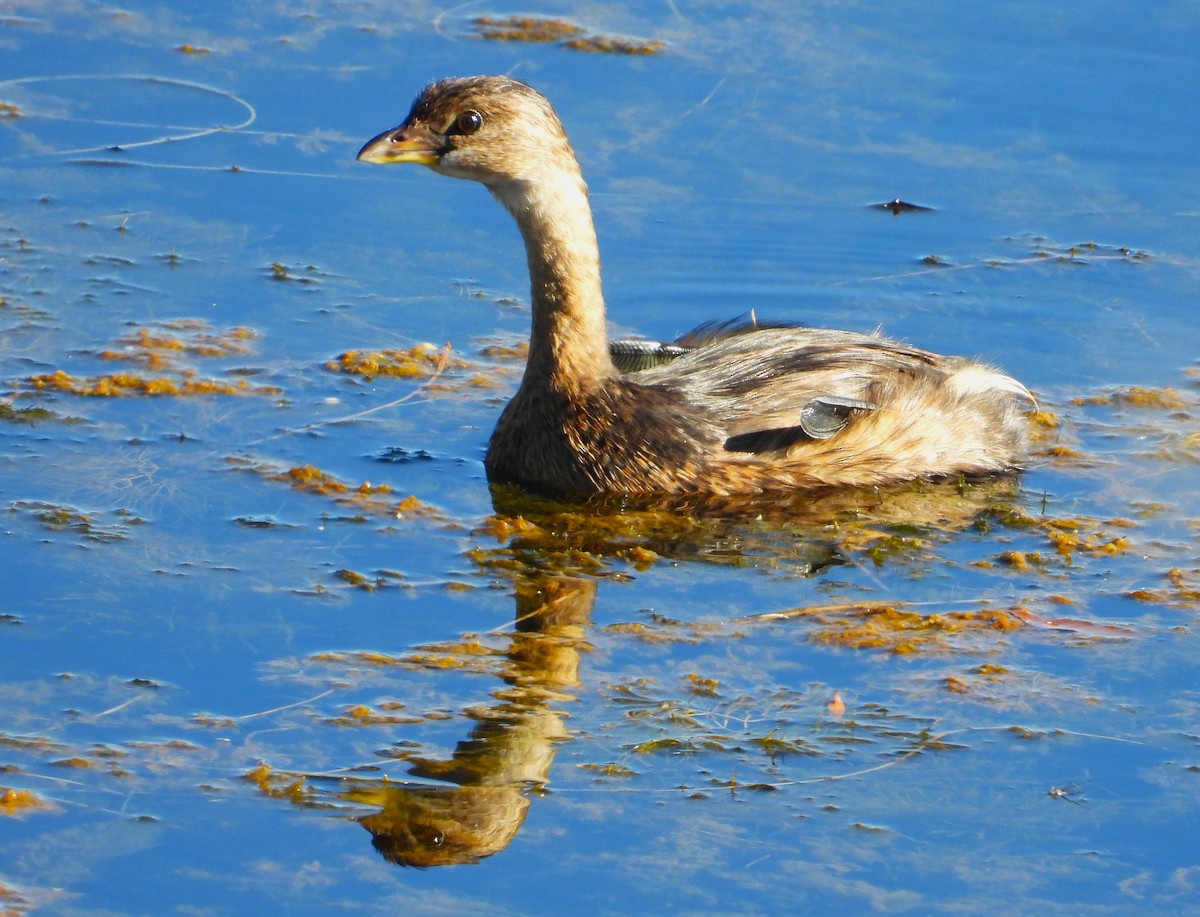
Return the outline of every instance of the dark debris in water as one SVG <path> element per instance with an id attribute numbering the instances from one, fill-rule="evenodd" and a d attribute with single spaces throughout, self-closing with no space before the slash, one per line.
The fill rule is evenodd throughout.
<path id="1" fill-rule="evenodd" d="M 235 524 L 249 528 L 274 529 L 295 529 L 301 527 L 296 524 L 283 522 L 270 515 L 244 515 L 233 518 Z"/>
<path id="2" fill-rule="evenodd" d="M 9 402 L 0 401 L 0 421 L 22 424 L 33 426 L 45 422 L 78 422 L 78 418 L 67 417 L 45 408 L 38 406 L 16 408 Z"/>
<path id="3" fill-rule="evenodd" d="M 1030 244 L 1033 260 L 1049 260 L 1066 264 L 1085 264 L 1091 261 L 1111 261 L 1116 260 L 1139 262 L 1150 260 L 1153 256 L 1144 250 L 1131 248 L 1125 245 L 1115 245 L 1095 242 L 1069 243 L 1056 242 L 1040 236 L 1032 236 L 1025 240 Z"/>
<path id="4" fill-rule="evenodd" d="M 298 267 L 287 265 L 278 261 L 272 263 L 266 271 L 267 276 L 273 281 L 296 283 L 304 285 L 313 285 L 319 282 L 324 276 L 323 271 L 311 264 Z"/>
<path id="5" fill-rule="evenodd" d="M 903 213 L 919 213 L 934 212 L 935 208 L 927 206 L 907 202 L 898 197 L 888 202 L 873 204 L 869 208 L 889 212 L 894 216 L 898 216 Z"/>
<path id="6" fill-rule="evenodd" d="M 375 460 L 391 464 L 405 464 L 413 462 L 425 462 L 434 461 L 434 456 L 430 453 L 423 449 L 408 450 L 402 447 L 388 447 L 374 456 Z"/>
<path id="7" fill-rule="evenodd" d="M 41 501 L 21 500 L 9 504 L 8 511 L 26 516 L 53 532 L 71 533 L 88 542 L 113 542 L 126 540 L 131 528 L 144 524 L 143 520 L 126 509 L 98 512 L 87 512 L 72 506 Z"/>
<path id="8" fill-rule="evenodd" d="M 368 591 L 372 591 L 382 587 L 401 585 L 406 585 L 404 574 L 394 570 L 379 570 L 370 576 L 348 568 L 341 568 L 336 571 L 334 575 L 337 579 L 351 586 Z"/>

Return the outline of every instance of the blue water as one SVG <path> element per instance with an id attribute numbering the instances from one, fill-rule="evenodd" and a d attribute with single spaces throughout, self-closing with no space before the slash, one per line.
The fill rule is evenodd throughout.
<path id="1" fill-rule="evenodd" d="M 269 4 L 81 6 L 61 12 L 18 0 L 0 7 L 0 107 L 0 187 L 0 407 L 51 412 L 0 417 L 0 698 L 0 790 L 30 791 L 38 805 L 0 807 L 0 903 L 12 913 L 558 913 L 1189 912 L 1200 880 L 1196 598 L 1200 591 L 1196 282 L 1198 15 L 1181 1 L 1135 11 L 1126 4 L 889 7 L 881 4 L 539 7 L 598 33 L 666 41 L 665 54 L 629 56 L 474 38 L 470 18 L 495 8 L 313 4 L 300 13 Z M 730 520 L 554 516 L 523 506 L 538 528 L 509 530 L 482 477 L 482 448 L 521 363 L 483 348 L 517 346 L 529 329 L 523 252 L 507 216 L 475 185 L 353 162 L 362 141 L 399 122 L 427 79 L 475 72 L 511 72 L 547 93 L 567 126 L 590 186 L 614 327 L 661 338 L 737 314 L 888 333 L 938 351 L 984 357 L 1023 380 L 1057 419 L 1017 486 L 917 488 Z M 252 387 L 250 394 L 99 398 L 35 389 L 30 378 L 58 370 L 84 380 L 120 372 Z M 343 351 L 448 344 L 456 360 L 437 380 L 350 377 L 325 368 Z M 434 854 L 473 836 L 478 863 L 406 869 L 377 854 L 371 838 L 411 832 Z M 375 501 L 295 489 L 277 475 L 307 464 L 348 485 L 389 485 Z M 933 210 L 895 216 L 871 206 L 898 197 Z M 139 331 L 176 342 L 147 363 Z"/>

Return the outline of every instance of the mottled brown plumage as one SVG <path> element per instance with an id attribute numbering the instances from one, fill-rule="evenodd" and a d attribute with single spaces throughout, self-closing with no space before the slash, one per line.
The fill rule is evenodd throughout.
<path id="1" fill-rule="evenodd" d="M 729 494 L 835 486 L 873 485 L 925 476 L 1013 471 L 1025 458 L 1027 390 L 1013 379 L 979 363 L 921 351 L 877 335 L 753 324 L 717 330 L 683 346 L 656 349 L 651 368 L 622 375 L 613 363 L 606 334 L 598 250 L 584 181 L 562 126 L 549 103 L 529 85 L 504 77 L 484 76 L 438 81 L 420 93 L 404 123 L 366 143 L 357 158 L 371 162 L 417 162 L 449 176 L 482 182 L 515 219 L 525 243 L 531 280 L 532 324 L 529 357 L 520 388 L 499 419 L 485 459 L 489 479 L 544 493 Z"/>

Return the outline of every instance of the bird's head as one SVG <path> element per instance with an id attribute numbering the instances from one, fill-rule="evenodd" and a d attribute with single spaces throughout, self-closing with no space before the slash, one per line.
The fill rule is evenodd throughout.
<path id="1" fill-rule="evenodd" d="M 549 102 L 529 85 L 500 75 L 447 79 L 428 85 L 418 96 L 404 122 L 367 142 L 358 153 L 357 160 L 374 163 L 419 163 L 448 176 L 478 181 L 496 190 L 503 185 L 536 180 L 548 166 L 578 168 L 561 124 Z"/>

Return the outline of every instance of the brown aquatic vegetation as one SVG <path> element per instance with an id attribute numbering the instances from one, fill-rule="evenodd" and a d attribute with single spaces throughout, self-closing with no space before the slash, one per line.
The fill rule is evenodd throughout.
<path id="1" fill-rule="evenodd" d="M 379 377 L 415 380 L 422 380 L 423 384 L 419 390 L 423 396 L 439 393 L 460 395 L 466 390 L 472 389 L 484 392 L 497 389 L 502 385 L 497 368 L 452 355 L 451 346 L 448 342 L 439 349 L 425 343 L 402 349 L 364 350 L 350 350 L 325 363 L 326 369 L 371 381 Z"/>
<path id="2" fill-rule="evenodd" d="M 210 379 L 195 378 L 188 371 L 175 378 L 163 377 L 147 377 L 132 373 L 122 373 L 84 378 L 77 378 L 61 370 L 52 373 L 32 375 L 23 381 L 37 391 L 52 391 L 91 397 L 115 397 L 135 395 L 158 396 L 231 395 L 249 394 L 272 395 L 281 393 L 278 388 L 266 386 L 253 386 L 244 380 L 228 383 Z"/>
<path id="3" fill-rule="evenodd" d="M 262 763 L 243 775 L 243 779 L 255 785 L 263 794 L 273 798 L 280 798 L 299 803 L 312 797 L 312 791 L 308 788 L 304 777 L 292 774 L 276 774 L 268 764 Z"/>
<path id="4" fill-rule="evenodd" d="M 247 354 L 252 351 L 248 343 L 258 336 L 252 328 L 237 326 L 218 331 L 212 330 L 206 323 L 192 320 L 177 320 L 163 323 L 153 328 L 143 327 L 119 338 L 115 342 L 121 349 L 105 349 L 98 354 L 102 359 L 134 361 L 156 370 L 172 368 L 180 356 L 203 358 L 215 358 Z"/>
<path id="5" fill-rule="evenodd" d="M 349 727 L 411 725 L 424 722 L 425 718 L 397 712 L 405 706 L 397 702 L 385 702 L 373 708 L 362 704 L 348 706 L 339 716 L 323 719 L 327 725 Z"/>
<path id="6" fill-rule="evenodd" d="M 21 383 L 37 391 L 59 392 L 90 397 L 244 395 L 277 395 L 282 391 L 274 386 L 252 385 L 244 379 L 226 381 L 201 377 L 186 360 L 224 358 L 250 353 L 249 343 L 257 335 L 251 329 L 239 326 L 215 332 L 204 322 L 185 319 L 162 323 L 154 328 L 142 328 L 116 339 L 115 346 L 94 353 L 100 360 L 136 363 L 154 375 L 146 375 L 136 372 L 122 372 L 84 377 L 77 377 L 62 370 L 29 376 Z"/>
<path id="7" fill-rule="evenodd" d="M 381 376 L 404 378 L 427 378 L 439 375 L 447 368 L 464 368 L 470 365 L 464 360 L 451 360 L 449 343 L 442 348 L 434 348 L 430 345 L 418 344 L 410 348 L 363 351 L 352 350 L 342 353 L 336 360 L 328 361 L 324 366 L 332 371 L 361 376 L 368 380 Z"/>
<path id="8" fill-rule="evenodd" d="M 290 282 L 308 285 L 316 283 L 321 275 L 321 271 L 313 265 L 308 265 L 302 268 L 293 268 L 280 262 L 273 262 L 269 268 L 269 278 L 279 282 Z"/>
<path id="9" fill-rule="evenodd" d="M 663 41 L 622 37 L 599 34 L 587 34 L 583 27 L 559 18 L 518 15 L 500 17 L 477 17 L 473 22 L 476 33 L 485 40 L 539 43 L 556 42 L 565 49 L 591 52 L 646 55 L 660 53 L 667 47 Z"/>
<path id="10" fill-rule="evenodd" d="M 889 604 L 862 604 L 842 607 L 838 609 L 826 608 L 803 609 L 804 615 L 818 621 L 819 625 L 809 633 L 809 639 L 818 643 L 857 649 L 882 649 L 900 655 L 955 645 L 964 634 L 981 631 L 1001 634 L 1020 629 L 1022 622 L 1008 610 L 986 609 L 963 611 L 948 611 L 930 614 Z"/>
<path id="11" fill-rule="evenodd" d="M 296 490 L 331 499 L 337 504 L 371 516 L 387 516 L 393 519 L 430 519 L 444 521 L 445 517 L 439 510 L 412 495 L 396 500 L 389 484 L 371 484 L 369 480 L 358 484 L 349 484 L 311 465 L 301 465 L 281 470 L 268 463 L 230 457 L 225 461 L 236 468 L 262 475 L 266 479 L 290 485 Z M 346 579 L 356 585 L 352 571 L 348 571 Z"/>
<path id="12" fill-rule="evenodd" d="M 617 778 L 626 778 L 636 776 L 638 772 L 623 764 L 619 764 L 615 762 L 609 762 L 604 764 L 586 763 L 578 765 L 581 769 L 595 773 L 600 777 Z"/>
<path id="13" fill-rule="evenodd" d="M 489 40 L 504 41 L 518 41 L 536 43 L 558 41 L 584 33 L 584 28 L 561 19 L 532 16 L 511 15 L 502 17 L 481 16 L 472 21 L 479 36 Z"/>
<path id="14" fill-rule="evenodd" d="M 1124 386 L 1115 388 L 1107 387 L 1094 394 L 1072 398 L 1071 404 L 1105 412 L 1101 422 L 1107 431 L 1117 431 L 1123 438 L 1135 442 L 1134 459 L 1176 464 L 1200 462 L 1200 432 L 1195 428 L 1200 405 L 1195 388 Z M 1185 374 L 1194 376 L 1194 369 L 1188 369 Z"/>
<path id="15" fill-rule="evenodd" d="M 1025 517 L 1029 522 L 1018 521 L 1009 524 L 1026 525 L 1042 531 L 1058 558 L 1068 566 L 1074 563 L 1074 555 L 1079 551 L 1095 556 L 1112 556 L 1129 550 L 1129 540 L 1125 535 L 1110 536 L 1108 532 L 1097 527 L 1101 525 L 1124 528 L 1133 527 L 1127 520 L 1109 520 L 1105 523 L 1088 519 L 1037 519 Z M 1049 559 L 1040 552 L 1014 550 L 1001 553 L 997 559 L 1022 573 L 1034 568 L 1045 570 Z M 1086 529 L 1096 529 L 1090 533 Z"/>
<path id="16" fill-rule="evenodd" d="M 1128 386 L 1103 394 L 1074 398 L 1071 404 L 1082 405 L 1107 405 L 1159 410 L 1180 410 L 1190 405 L 1180 392 L 1170 387 L 1149 388 L 1140 386 Z"/>
<path id="17" fill-rule="evenodd" d="M 1165 605 L 1170 607 L 1193 610 L 1200 609 L 1200 569 L 1185 570 L 1178 567 L 1172 567 L 1160 576 L 1165 581 L 1165 585 L 1157 588 L 1144 587 L 1126 593 L 1127 597 L 1142 602 Z"/>
<path id="18" fill-rule="evenodd" d="M 54 808 L 50 803 L 31 791 L 0 787 L 0 813 L 9 816 L 17 816 L 27 814 L 36 811 L 48 811 Z"/>
<path id="19" fill-rule="evenodd" d="M 524 239 L 531 277 L 532 327 L 529 356 L 522 384 L 500 417 L 485 459 L 489 479 L 544 493 L 706 494 L 713 495 L 872 485 L 929 476 L 1013 471 L 1026 456 L 1028 391 L 1014 380 L 976 362 L 936 355 L 873 335 L 757 324 L 719 327 L 652 368 L 621 375 L 609 354 L 595 234 L 582 175 L 561 124 L 548 102 L 530 86 L 502 77 L 474 77 L 433 83 L 418 97 L 405 123 L 365 144 L 358 159 L 378 163 L 415 162 L 450 176 L 482 182 L 515 219 Z"/>
<path id="20" fill-rule="evenodd" d="M 566 49 L 597 53 L 610 53 L 634 55 L 651 55 L 660 53 L 666 49 L 665 43 L 659 40 L 636 39 L 606 35 L 590 35 L 566 40 L 562 46 Z"/>
<path id="21" fill-rule="evenodd" d="M 718 633 L 762 623 L 793 620 L 805 623 L 807 638 L 818 643 L 846 648 L 883 650 L 898 655 L 944 651 L 994 653 L 1003 643 L 1002 635 L 1027 628 L 1070 633 L 1086 640 L 1126 639 L 1138 634 L 1128 625 L 1046 613 L 1037 606 L 1070 604 L 1063 596 L 1040 597 L 1022 603 L 1002 606 L 976 601 L 967 604 L 978 606 L 959 610 L 952 607 L 865 601 L 814 605 L 735 618 Z M 1003 666 L 981 666 L 978 672 L 985 675 L 1002 674 Z M 694 632 L 695 624 L 680 629 Z"/>
<path id="22" fill-rule="evenodd" d="M 1126 552 L 1130 547 L 1129 532 L 1137 528 L 1135 521 L 1119 517 L 1102 519 L 1086 516 L 1064 517 L 1034 514 L 1016 503 L 997 502 L 985 509 L 974 524 L 979 531 L 988 531 L 993 524 L 1017 531 L 1042 534 L 1053 551 L 1053 556 L 1045 556 L 1040 552 L 1018 549 L 1004 552 L 996 556 L 1001 562 L 1022 572 L 1029 570 L 1032 566 L 1044 567 L 1050 559 L 1056 558 L 1060 564 L 1071 565 L 1076 554 L 1081 553 L 1096 557 L 1112 556 Z M 977 561 L 975 566 L 990 566 L 988 561 Z"/>

